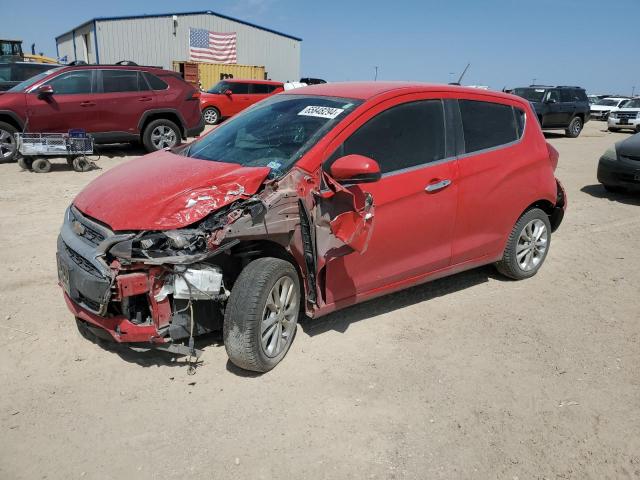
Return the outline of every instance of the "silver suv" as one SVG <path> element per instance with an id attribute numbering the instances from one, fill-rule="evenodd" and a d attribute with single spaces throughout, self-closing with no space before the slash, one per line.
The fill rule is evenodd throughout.
<path id="1" fill-rule="evenodd" d="M 622 129 L 631 129 L 637 132 L 640 132 L 640 97 L 630 100 L 624 104 L 624 107 L 618 109 L 617 111 L 611 112 L 608 118 L 608 127 L 609 131 L 618 131 Z"/>

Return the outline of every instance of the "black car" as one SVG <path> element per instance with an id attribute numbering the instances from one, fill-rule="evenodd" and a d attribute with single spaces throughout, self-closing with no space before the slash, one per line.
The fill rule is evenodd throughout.
<path id="1" fill-rule="evenodd" d="M 46 64 L 27 62 L 0 62 L 0 91 L 6 91 L 23 81 L 41 73 L 56 67 L 54 64 Z"/>
<path id="2" fill-rule="evenodd" d="M 626 139 L 617 143 L 606 151 L 601 157 L 599 161 L 597 175 L 598 180 L 608 191 L 617 192 L 631 190 L 640 191 L 640 134 L 636 134 Z"/>
<path id="3" fill-rule="evenodd" d="M 554 86 L 531 85 L 528 87 L 512 89 L 511 93 L 529 100 L 532 104 L 543 129 L 564 129 L 567 136 L 573 138 L 578 137 L 584 125 L 590 118 L 590 107 L 587 95 L 583 88 L 572 86 Z"/>

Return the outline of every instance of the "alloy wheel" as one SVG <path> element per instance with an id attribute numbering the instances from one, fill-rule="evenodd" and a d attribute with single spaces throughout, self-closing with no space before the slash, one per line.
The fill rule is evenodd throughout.
<path id="1" fill-rule="evenodd" d="M 16 148 L 16 141 L 11 132 L 4 130 L 0 130 L 0 159 L 8 159 L 14 155 Z"/>
<path id="2" fill-rule="evenodd" d="M 203 114 L 204 119 L 207 124 L 214 125 L 218 120 L 218 114 L 216 110 L 209 108 L 204 111 Z"/>
<path id="3" fill-rule="evenodd" d="M 171 128 L 165 125 L 159 125 L 152 130 L 151 137 L 151 141 L 154 147 L 159 150 L 172 147 L 177 144 L 177 135 L 175 131 Z"/>
<path id="4" fill-rule="evenodd" d="M 292 338 L 297 323 L 298 307 L 299 303 L 298 292 L 292 279 L 287 276 L 282 276 L 274 285 L 269 293 L 263 313 L 260 329 L 261 346 L 264 354 L 271 358 L 275 357 L 283 351 Z"/>
<path id="5" fill-rule="evenodd" d="M 549 235 L 546 226 L 542 220 L 535 219 L 525 225 L 519 236 L 516 251 L 516 257 L 518 265 L 523 271 L 530 271 L 536 268 L 543 260 L 547 250 Z"/>
<path id="6" fill-rule="evenodd" d="M 574 120 L 571 126 L 572 132 L 573 134 L 577 136 L 580 132 L 582 128 L 581 121 L 578 119 L 574 119 Z"/>

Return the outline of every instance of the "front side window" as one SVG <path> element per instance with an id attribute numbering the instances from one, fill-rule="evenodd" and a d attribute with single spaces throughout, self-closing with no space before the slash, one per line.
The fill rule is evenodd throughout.
<path id="1" fill-rule="evenodd" d="M 629 100 L 624 106 L 624 108 L 640 108 L 640 99 L 632 99 L 634 100 Z"/>
<path id="2" fill-rule="evenodd" d="M 465 152 L 470 153 L 507 144 L 517 140 L 519 128 L 512 106 L 488 102 L 468 100 L 460 100 L 459 103 L 463 127 L 465 147 Z"/>
<path id="3" fill-rule="evenodd" d="M 131 70 L 102 70 L 103 93 L 134 92 L 149 89 L 143 83 L 137 71 Z"/>
<path id="4" fill-rule="evenodd" d="M 54 94 L 84 94 L 92 92 L 92 70 L 77 70 L 64 73 L 46 83 L 53 88 Z"/>
<path id="5" fill-rule="evenodd" d="M 357 154 L 372 158 L 378 163 L 383 174 L 430 163 L 445 158 L 445 125 L 443 105 L 440 100 L 424 100 L 398 105 L 382 112 L 362 126 L 343 143 L 329 159 L 327 167 L 338 158 L 346 155 Z"/>
<path id="6" fill-rule="evenodd" d="M 270 178 L 275 178 L 286 172 L 335 125 L 362 103 L 358 100 L 328 97 L 297 95 L 271 96 L 270 97 L 228 120 L 200 140 L 194 141 L 185 153 L 186 156 L 203 160 L 238 164 L 243 166 L 271 168 Z"/>
<path id="7" fill-rule="evenodd" d="M 548 93 L 547 100 L 550 101 L 559 102 L 561 101 L 560 92 L 557 90 L 550 90 Z"/>

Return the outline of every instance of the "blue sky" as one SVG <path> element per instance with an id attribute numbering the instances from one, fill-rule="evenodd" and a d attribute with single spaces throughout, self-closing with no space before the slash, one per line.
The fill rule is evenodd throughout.
<path id="1" fill-rule="evenodd" d="M 630 94 L 633 85 L 640 93 L 640 64 L 638 52 L 640 48 L 640 0 L 484 0 L 360 1 L 244 0 L 225 2 L 190 0 L 171 0 L 135 1 L 127 0 L 89 1 L 66 0 L 54 4 L 48 1 L 11 2 L 7 2 L 2 14 L 2 37 L 24 39 L 25 50 L 35 41 L 38 50 L 55 56 L 54 37 L 93 17 L 135 14 L 165 13 L 208 9 L 243 19 L 303 38 L 302 55 L 302 75 L 337 80 L 373 80 L 375 64 L 379 66 L 379 79 L 447 82 L 457 77 L 468 62 L 472 65 L 462 83 L 488 85 L 496 89 L 530 84 L 535 77 L 537 83 L 581 85 L 593 92 Z"/>

